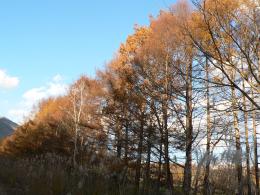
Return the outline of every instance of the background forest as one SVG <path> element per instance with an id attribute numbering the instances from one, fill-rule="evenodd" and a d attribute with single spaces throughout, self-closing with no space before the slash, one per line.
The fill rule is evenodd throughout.
<path id="1" fill-rule="evenodd" d="M 1 141 L 0 174 L 0 194 L 103 194 L 111 195 L 136 194 L 202 194 L 206 195 L 217 194 L 259 194 L 258 141 L 260 113 L 260 0 L 204 0 L 195 2 L 191 5 L 181 0 L 166 11 L 161 11 L 157 17 L 151 18 L 149 26 L 135 26 L 135 33 L 128 36 L 126 42 L 121 44 L 116 55 L 102 70 L 98 71 L 94 79 L 83 75 L 69 87 L 66 95 L 42 101 L 36 108 L 32 118 L 19 127 L 13 134 Z"/>

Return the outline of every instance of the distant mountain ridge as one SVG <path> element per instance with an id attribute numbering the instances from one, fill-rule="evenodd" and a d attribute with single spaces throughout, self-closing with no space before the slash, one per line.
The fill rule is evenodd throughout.
<path id="1" fill-rule="evenodd" d="M 9 119 L 5 117 L 1 117 L 0 120 L 0 138 L 3 138 L 9 135 L 11 135 L 18 126 L 19 125 Z"/>

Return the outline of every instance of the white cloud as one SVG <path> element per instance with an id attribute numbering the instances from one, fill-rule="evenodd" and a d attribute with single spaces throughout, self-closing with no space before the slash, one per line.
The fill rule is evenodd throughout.
<path id="1" fill-rule="evenodd" d="M 6 71 L 0 69 L 0 88 L 6 89 L 10 89 L 18 86 L 19 82 L 19 79 L 17 77 L 9 76 L 6 72 Z"/>
<path id="2" fill-rule="evenodd" d="M 16 108 L 9 110 L 8 114 L 8 118 L 9 117 L 18 122 L 23 122 L 26 118 L 30 117 L 32 111 L 34 106 L 38 104 L 40 101 L 49 97 L 58 97 L 58 96 L 66 94 L 67 89 L 68 85 L 61 81 L 63 80 L 62 76 L 57 76 L 57 75 L 52 78 L 50 82 L 49 82 L 43 86 L 35 88 L 28 90 L 23 94 L 22 99 L 18 106 Z"/>
<path id="3" fill-rule="evenodd" d="M 56 82 L 60 82 L 64 79 L 63 78 L 60 74 L 56 74 L 53 78 L 53 81 Z"/>
<path id="4" fill-rule="evenodd" d="M 34 88 L 27 91 L 23 94 L 23 98 L 26 102 L 27 103 L 31 105 L 32 104 L 38 103 L 39 101 L 49 97 L 57 97 L 57 96 L 65 94 L 66 92 L 67 85 L 62 83 L 56 83 L 50 82 L 45 86 L 37 88 Z"/>

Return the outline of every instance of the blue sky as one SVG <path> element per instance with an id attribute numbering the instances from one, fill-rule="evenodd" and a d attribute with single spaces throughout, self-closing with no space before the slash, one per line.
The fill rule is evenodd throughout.
<path id="1" fill-rule="evenodd" d="M 34 104 L 41 99 L 53 95 L 62 94 L 67 85 L 75 80 L 82 74 L 86 74 L 91 76 L 95 75 L 95 70 L 103 67 L 105 63 L 109 61 L 117 50 L 121 42 L 124 42 L 127 36 L 132 33 L 134 24 L 145 25 L 149 24 L 149 15 L 157 16 L 160 9 L 165 9 L 175 1 L 173 0 L 103 0 L 87 1 L 73 0 L 23 0 L 0 1 L 0 99 L 0 115 L 8 117 L 17 122 L 21 122 L 24 116 L 28 114 Z"/>

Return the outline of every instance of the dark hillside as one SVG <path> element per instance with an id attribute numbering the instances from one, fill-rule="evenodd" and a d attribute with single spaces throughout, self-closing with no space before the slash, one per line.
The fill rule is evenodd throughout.
<path id="1" fill-rule="evenodd" d="M 2 138 L 12 134 L 13 132 L 18 126 L 17 124 L 7 118 L 3 117 L 1 118 L 0 119 L 0 138 Z"/>

